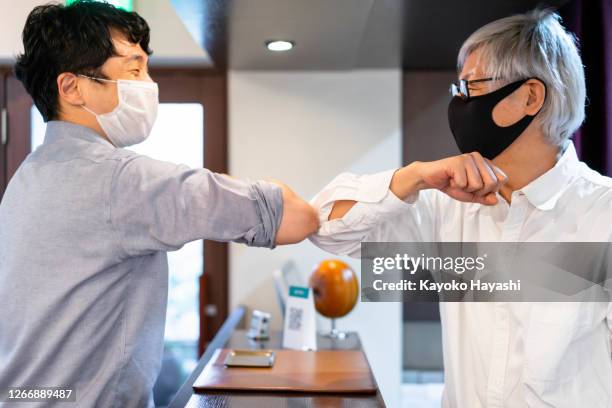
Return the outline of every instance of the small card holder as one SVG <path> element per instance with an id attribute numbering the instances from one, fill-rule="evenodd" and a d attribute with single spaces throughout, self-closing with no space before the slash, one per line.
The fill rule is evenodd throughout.
<path id="1" fill-rule="evenodd" d="M 230 350 L 225 358 L 224 365 L 228 367 L 272 367 L 275 359 L 275 353 L 271 350 Z"/>

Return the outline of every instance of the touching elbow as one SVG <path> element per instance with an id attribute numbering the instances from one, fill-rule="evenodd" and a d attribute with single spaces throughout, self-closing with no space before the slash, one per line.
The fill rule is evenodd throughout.
<path id="1" fill-rule="evenodd" d="M 313 207 L 307 203 L 305 203 L 306 207 L 304 211 L 304 218 L 305 234 L 304 239 L 314 233 L 318 231 L 319 227 L 319 220 L 317 211 Z"/>
<path id="2" fill-rule="evenodd" d="M 285 244 L 294 244 L 302 241 L 318 230 L 319 226 L 317 211 L 306 202 L 296 197 L 292 197 L 291 199 L 286 201 L 284 207 L 284 211 L 280 227 L 277 234 L 276 243 L 280 245 Z"/>

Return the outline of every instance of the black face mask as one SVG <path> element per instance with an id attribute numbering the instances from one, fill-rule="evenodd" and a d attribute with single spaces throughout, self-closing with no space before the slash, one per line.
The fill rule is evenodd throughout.
<path id="1" fill-rule="evenodd" d="M 498 155 L 517 139 L 533 120 L 536 115 L 526 115 L 517 122 L 509 126 L 503 127 L 497 125 L 492 118 L 493 109 L 500 101 L 512 93 L 529 79 L 524 79 L 509 84 L 495 91 L 488 94 L 471 97 L 465 100 L 458 96 L 453 97 L 449 104 L 448 113 L 449 125 L 459 149 L 463 153 L 477 151 L 484 157 L 492 159 Z"/>

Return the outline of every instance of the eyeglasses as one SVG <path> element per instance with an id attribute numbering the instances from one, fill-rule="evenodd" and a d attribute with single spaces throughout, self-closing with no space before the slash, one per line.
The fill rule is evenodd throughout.
<path id="1" fill-rule="evenodd" d="M 488 78 L 477 79 L 471 80 L 459 80 L 459 85 L 455 84 L 456 83 L 451 83 L 449 91 L 453 97 L 458 96 L 461 98 L 466 100 L 470 98 L 469 89 L 469 85 L 476 83 L 479 83 L 498 80 L 502 78 L 496 78 L 490 77 Z"/>

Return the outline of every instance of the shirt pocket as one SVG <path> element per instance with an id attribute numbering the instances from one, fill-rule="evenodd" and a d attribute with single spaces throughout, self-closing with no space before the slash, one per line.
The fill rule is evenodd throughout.
<path id="1" fill-rule="evenodd" d="M 569 380 L 577 374 L 580 368 L 579 354 L 573 347 L 574 342 L 589 329 L 593 313 L 592 306 L 588 303 L 570 302 L 535 303 L 532 308 L 525 340 L 525 379 L 530 380 L 561 383 Z"/>

